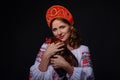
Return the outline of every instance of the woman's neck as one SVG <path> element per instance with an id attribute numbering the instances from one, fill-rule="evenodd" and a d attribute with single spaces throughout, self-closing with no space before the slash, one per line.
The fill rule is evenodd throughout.
<path id="1" fill-rule="evenodd" d="M 70 50 L 70 51 L 74 49 L 75 48 L 71 47 L 68 43 L 66 46 L 67 46 L 68 50 Z"/>
<path id="2" fill-rule="evenodd" d="M 69 40 L 68 40 L 64 42 L 66 46 L 70 51 L 74 49 L 78 48 L 78 46 L 76 44 L 75 47 L 70 46 L 69 44 Z"/>

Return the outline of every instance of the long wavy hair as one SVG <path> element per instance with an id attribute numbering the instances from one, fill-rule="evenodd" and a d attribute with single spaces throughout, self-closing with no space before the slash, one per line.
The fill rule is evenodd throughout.
<path id="1" fill-rule="evenodd" d="M 77 30 L 73 27 L 71 31 L 71 33 L 69 39 L 69 45 L 74 48 L 78 48 L 81 44 L 81 40 L 83 39 L 81 39 L 79 34 Z M 73 26 L 69 23 L 70 22 L 63 18 L 55 18 L 51 21 L 50 26 L 51 29 L 52 27 L 52 25 L 53 21 L 57 19 L 58 20 L 60 20 L 65 23 L 69 25 L 69 26 Z"/>

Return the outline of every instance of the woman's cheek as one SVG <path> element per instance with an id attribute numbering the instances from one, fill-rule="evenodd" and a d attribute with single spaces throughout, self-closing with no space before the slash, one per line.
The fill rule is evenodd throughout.
<path id="1" fill-rule="evenodd" d="M 53 35 L 56 36 L 56 34 L 57 33 L 53 32 Z"/>

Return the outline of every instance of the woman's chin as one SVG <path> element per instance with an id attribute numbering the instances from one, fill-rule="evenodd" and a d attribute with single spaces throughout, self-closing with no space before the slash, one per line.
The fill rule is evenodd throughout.
<path id="1" fill-rule="evenodd" d="M 61 41 L 66 42 L 66 40 L 64 39 L 60 39 Z"/>

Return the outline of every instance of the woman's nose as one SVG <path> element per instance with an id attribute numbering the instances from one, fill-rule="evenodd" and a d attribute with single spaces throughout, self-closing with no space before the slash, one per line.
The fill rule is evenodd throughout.
<path id="1" fill-rule="evenodd" d="M 61 33 L 61 30 L 58 30 L 57 33 L 59 35 L 61 35 L 62 31 Z"/>

